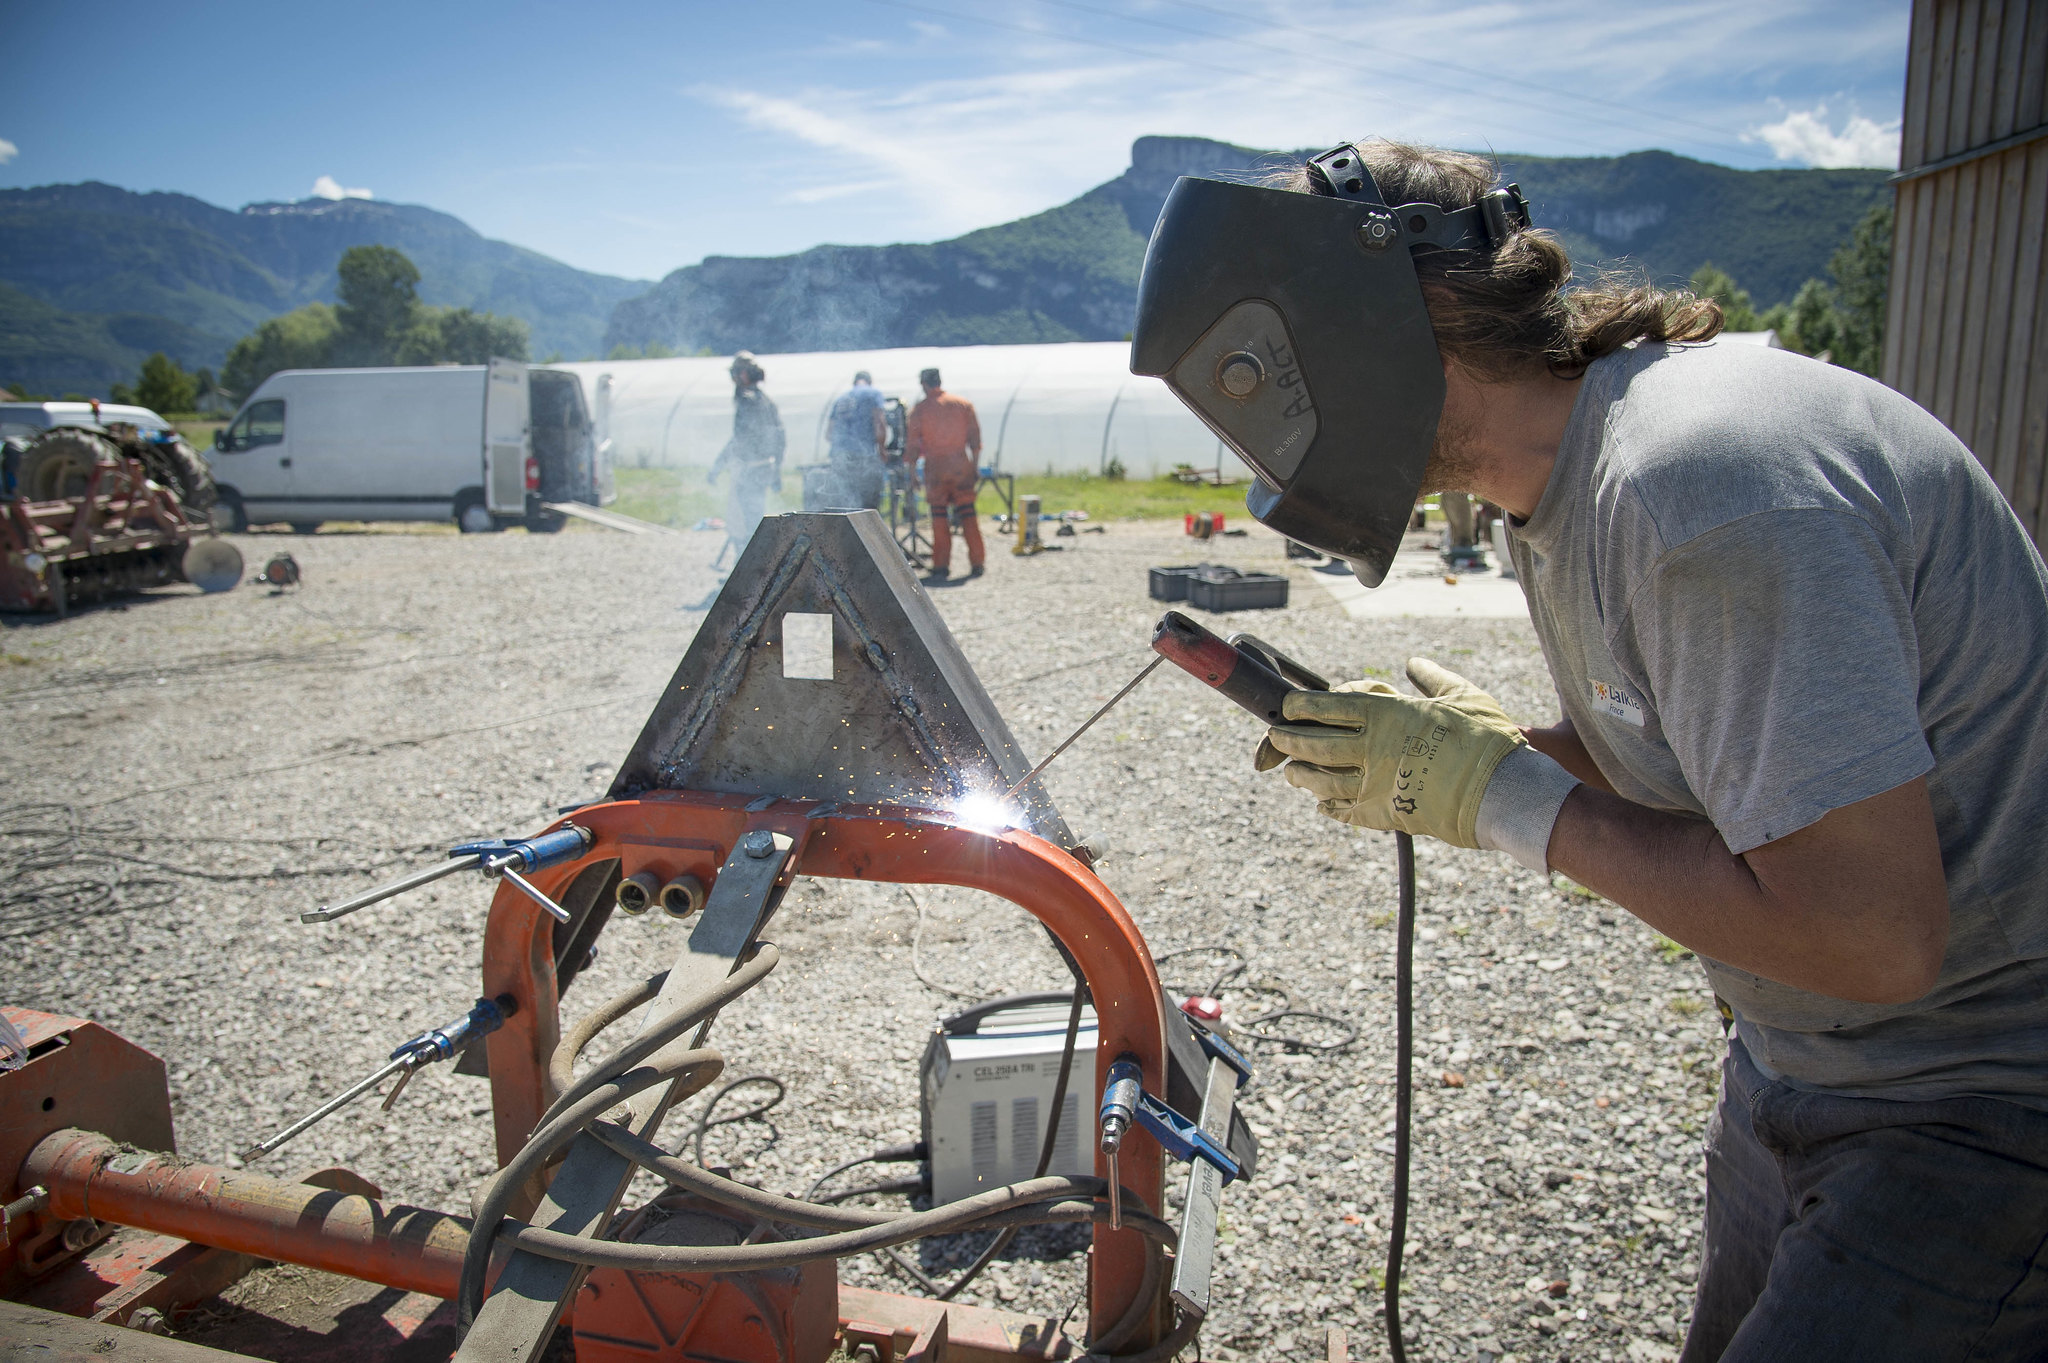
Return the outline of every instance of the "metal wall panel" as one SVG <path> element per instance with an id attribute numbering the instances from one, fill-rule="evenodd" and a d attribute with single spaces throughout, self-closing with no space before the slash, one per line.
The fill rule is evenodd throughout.
<path id="1" fill-rule="evenodd" d="M 2037 543 L 2048 550 L 2048 307 L 2048 254 L 2043 225 L 2048 216 L 2048 45 L 2048 0 L 1915 0 L 1911 28 L 1883 378 L 1941 418 L 1981 460 Z"/>

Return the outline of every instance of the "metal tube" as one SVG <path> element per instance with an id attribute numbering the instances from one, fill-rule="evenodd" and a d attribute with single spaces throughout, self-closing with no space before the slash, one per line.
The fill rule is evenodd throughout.
<path id="1" fill-rule="evenodd" d="M 481 861 L 481 855 L 470 854 L 410 874 L 396 881 L 377 887 L 337 904 L 301 913 L 299 921 L 307 923 L 331 921 L 459 871 L 477 867 Z"/>
<path id="2" fill-rule="evenodd" d="M 469 1220 L 443 1213 L 191 1162 L 167 1154 L 136 1152 L 97 1134 L 68 1128 L 44 1138 L 25 1160 L 20 1178 L 50 1189 L 49 1215 L 67 1219 L 90 1217 L 258 1257 L 292 1263 L 440 1298 L 453 1296 L 469 1234 Z"/>

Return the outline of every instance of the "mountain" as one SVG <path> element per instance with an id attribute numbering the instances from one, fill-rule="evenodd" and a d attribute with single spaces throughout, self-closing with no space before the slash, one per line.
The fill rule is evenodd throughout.
<path id="1" fill-rule="evenodd" d="M 643 348 L 656 342 L 677 351 L 797 351 L 925 345 L 1119 339 L 1131 329 L 1145 243 L 1167 192 L 1179 174 L 1244 174 L 1275 165 L 1275 154 L 1198 138 L 1143 137 L 1133 145 L 1130 169 L 1062 207 L 936 244 L 871 247 L 821 246 L 792 256 L 764 258 L 713 257 L 670 274 L 647 293 L 618 303 L 603 344 Z M 1874 170 L 1735 170 L 1655 151 L 1605 158 L 1502 157 L 1503 171 L 1523 186 L 1537 224 L 1557 230 L 1581 267 L 1622 266 L 1666 283 L 1682 281 L 1709 260 L 1726 270 L 1763 306 L 1790 299 L 1807 277 L 1824 274 L 1828 258 L 1875 198 L 1886 192 L 1886 172 Z"/>
<path id="2" fill-rule="evenodd" d="M 595 355 L 613 305 L 648 288 L 646 283 L 584 272 L 522 247 L 485 238 L 457 218 L 424 207 L 354 199 L 250 204 L 236 213 L 181 194 L 136 192 L 92 182 L 0 191 L 0 376 L 43 390 L 104 392 L 109 381 L 131 379 L 142 357 L 159 348 L 187 366 L 219 364 L 230 344 L 264 320 L 312 301 L 333 301 L 339 255 L 354 244 L 386 244 L 405 252 L 420 269 L 422 301 L 517 316 L 530 324 L 534 354 Z"/>

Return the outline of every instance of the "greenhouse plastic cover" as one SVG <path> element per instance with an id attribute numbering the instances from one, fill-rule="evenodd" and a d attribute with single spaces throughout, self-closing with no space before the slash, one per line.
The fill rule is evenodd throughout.
<path id="1" fill-rule="evenodd" d="M 1250 472 L 1156 379 L 1131 375 L 1127 342 L 1086 342 L 1036 345 L 938 347 L 759 355 L 766 377 L 762 387 L 777 405 L 788 434 L 787 465 L 823 462 L 826 455 L 826 416 L 857 370 L 868 370 L 880 391 L 912 405 L 921 396 L 917 374 L 927 366 L 941 369 L 944 388 L 975 403 L 984 441 L 982 464 L 1010 473 L 1098 473 L 1113 458 L 1134 478 L 1158 477 L 1183 464 L 1246 480 Z M 731 434 L 733 409 L 728 356 L 559 363 L 547 367 L 579 374 L 616 466 L 709 465 Z"/>

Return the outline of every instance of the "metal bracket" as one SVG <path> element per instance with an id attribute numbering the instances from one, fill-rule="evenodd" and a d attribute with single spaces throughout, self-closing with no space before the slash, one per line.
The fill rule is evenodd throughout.
<path id="1" fill-rule="evenodd" d="M 782 877 L 798 850 L 796 839 L 757 826 L 740 837 L 719 871 L 686 946 L 671 969 L 665 986 L 643 1017 L 643 1028 L 729 975 L 755 944 L 780 895 Z M 534 1363 L 549 1340 L 568 1301 L 587 1271 L 582 1267 L 515 1250 L 456 1355 L 457 1363 Z M 567 1234 L 594 1236 L 606 1224 L 624 1193 L 635 1166 L 587 1133 L 571 1144 L 530 1224 Z M 648 1090 L 631 1101 L 626 1126 L 650 1140 L 668 1109 L 670 1085 Z M 701 1045 L 710 1023 L 700 1028 L 694 1044 Z"/>
<path id="2" fill-rule="evenodd" d="M 1226 1185 L 1241 1176 L 1241 1166 L 1225 1147 L 1220 1138 L 1175 1112 L 1150 1093 L 1141 1093 L 1135 1119 L 1173 1157 L 1184 1162 L 1206 1163 L 1214 1167 Z M 1215 1086 L 1215 1066 L 1225 1062 L 1212 1060 L 1210 1085 Z M 1236 1085 L 1234 1080 L 1230 1087 L 1233 1093 Z"/>

